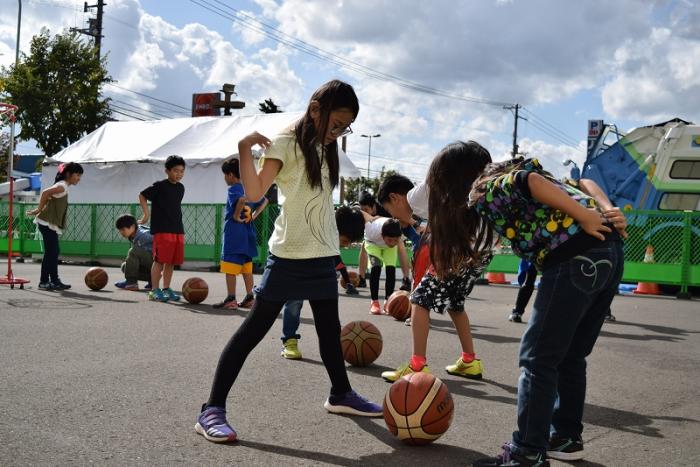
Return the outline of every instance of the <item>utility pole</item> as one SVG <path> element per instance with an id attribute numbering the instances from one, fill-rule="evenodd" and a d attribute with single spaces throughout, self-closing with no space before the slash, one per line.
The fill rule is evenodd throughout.
<path id="1" fill-rule="evenodd" d="M 368 156 L 367 173 L 367 178 L 369 181 L 370 175 L 370 169 L 371 153 L 371 149 L 372 139 L 375 138 L 381 137 L 381 134 L 377 134 L 371 135 L 362 134 L 361 137 L 370 139 L 369 140 Z"/>
<path id="2" fill-rule="evenodd" d="M 514 104 L 516 105 L 504 106 L 504 109 L 509 110 L 514 110 L 514 124 L 513 139 L 511 157 L 514 158 L 518 155 L 519 151 L 519 147 L 517 142 L 518 124 L 518 120 L 523 118 L 519 116 L 519 110 L 521 107 L 518 103 Z"/>
<path id="3" fill-rule="evenodd" d="M 105 5 L 104 0 L 97 0 L 97 5 L 88 5 L 86 1 L 84 4 L 84 12 L 86 13 L 94 8 L 97 8 L 96 18 L 88 18 L 88 28 L 70 28 L 70 31 L 75 32 L 93 37 L 95 42 L 94 43 L 96 50 L 97 57 L 99 58 L 101 54 L 101 43 L 103 27 L 103 10 Z"/>
<path id="4" fill-rule="evenodd" d="M 231 113 L 231 109 L 240 109 L 245 107 L 245 102 L 232 100 L 231 99 L 232 96 L 236 96 L 235 89 L 235 85 L 228 83 L 224 83 L 220 92 L 223 92 L 225 96 L 223 102 L 220 98 L 211 103 L 214 108 L 224 108 L 224 116 L 228 116 L 232 115 Z"/>
<path id="5" fill-rule="evenodd" d="M 345 181 L 344 177 L 340 177 L 339 198 L 339 203 L 340 205 L 344 204 L 345 198 Z M 347 136 L 343 136 L 341 141 L 342 141 L 341 147 L 343 152 L 347 153 Z"/>

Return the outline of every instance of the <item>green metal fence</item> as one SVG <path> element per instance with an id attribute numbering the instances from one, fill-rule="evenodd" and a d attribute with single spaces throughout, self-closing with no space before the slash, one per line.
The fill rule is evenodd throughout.
<path id="1" fill-rule="evenodd" d="M 129 249 L 129 242 L 123 238 L 115 228 L 115 219 L 125 213 L 130 213 L 138 218 L 141 212 L 137 204 L 71 204 L 68 211 L 67 227 L 60 239 L 61 254 L 65 256 L 78 256 L 94 261 L 104 258 L 123 258 Z M 185 258 L 190 261 L 202 261 L 218 264 L 221 251 L 225 208 L 223 204 L 187 204 L 182 206 L 184 226 L 186 233 Z M 14 207 L 13 238 L 13 252 L 22 255 L 41 254 L 43 250 L 40 236 L 33 221 L 33 217 L 26 216 L 25 212 L 34 208 L 36 204 L 16 203 Z M 268 253 L 267 242 L 280 209 L 277 205 L 270 205 L 254 223 L 258 237 L 258 257 L 253 260 L 257 263 L 264 263 Z M 0 202 L 0 252 L 7 253 L 7 231 L 9 216 L 9 206 L 7 202 Z"/>
<path id="2" fill-rule="evenodd" d="M 642 211 L 627 211 L 629 239 L 625 243 L 625 271 L 623 280 L 632 283 L 640 281 L 681 286 L 681 292 L 687 292 L 689 286 L 700 286 L 700 212 Z M 115 218 L 124 213 L 131 213 L 137 217 L 140 213 L 140 206 L 133 204 L 71 204 L 69 208 L 68 226 L 61 239 L 61 255 L 83 257 L 90 260 L 125 257 L 130 244 L 119 235 L 114 226 Z M 194 205 L 183 205 L 183 218 L 186 234 L 185 257 L 190 261 L 202 261 L 218 264 L 220 255 L 225 206 L 221 204 L 198 204 Z M 25 212 L 34 208 L 34 204 L 16 203 L 15 210 L 13 250 L 21 255 L 42 254 L 41 238 L 31 217 L 26 217 Z M 254 223 L 258 238 L 258 257 L 253 260 L 257 264 L 263 264 L 268 254 L 267 241 L 272 231 L 274 222 L 279 212 L 278 205 L 270 205 Z M 504 247 L 502 252 L 496 255 L 488 270 L 494 272 L 516 273 L 519 260 Z M 2 201 L 0 205 L 0 252 L 7 253 L 8 202 Z M 352 266 L 357 265 L 358 253 L 357 248 L 341 249 L 341 254 L 345 263 Z M 652 246 L 654 251 L 654 263 L 644 262 L 644 256 L 648 246 Z"/>

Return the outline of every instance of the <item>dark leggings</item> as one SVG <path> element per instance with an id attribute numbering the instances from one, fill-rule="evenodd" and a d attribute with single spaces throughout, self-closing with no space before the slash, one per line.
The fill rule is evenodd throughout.
<path id="1" fill-rule="evenodd" d="M 527 270 L 525 280 L 519 290 L 514 311 L 518 312 L 521 315 L 525 313 L 525 309 L 533 293 L 538 270 L 533 266 Z"/>
<path id="2" fill-rule="evenodd" d="M 349 276 L 348 271 L 345 265 L 344 265 L 340 256 L 337 256 L 333 259 L 335 260 L 336 270 L 340 272 L 341 276 L 345 282 L 346 284 L 350 284 L 350 280 Z"/>
<path id="3" fill-rule="evenodd" d="M 372 266 L 370 273 L 370 291 L 372 300 L 378 300 L 379 294 L 379 284 L 381 272 L 381 266 Z M 395 282 L 395 274 L 396 268 L 393 266 L 386 266 L 385 295 L 386 300 L 394 292 Z"/>
<path id="4" fill-rule="evenodd" d="M 225 407 L 228 394 L 240 371 L 248 355 L 264 337 L 273 325 L 285 302 L 272 302 L 259 297 L 244 321 L 228 342 L 220 357 L 212 385 L 208 406 Z M 338 297 L 326 300 L 309 300 L 319 342 L 320 355 L 331 381 L 331 395 L 341 395 L 351 390 L 342 353 L 340 342 L 340 324 L 338 312 Z"/>
<path id="5" fill-rule="evenodd" d="M 44 249 L 44 253 L 41 265 L 41 269 L 40 282 L 55 282 L 59 281 L 58 272 L 59 244 L 57 232 L 47 226 L 39 224 L 38 226 L 43 238 Z"/>

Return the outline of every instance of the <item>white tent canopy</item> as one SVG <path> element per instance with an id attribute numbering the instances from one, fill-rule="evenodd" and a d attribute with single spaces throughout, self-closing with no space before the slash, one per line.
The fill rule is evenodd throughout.
<path id="1" fill-rule="evenodd" d="M 246 116 L 188 118 L 148 121 L 109 122 L 63 150 L 47 161 L 42 174 L 42 186 L 47 187 L 53 183 L 58 163 L 77 162 L 83 165 L 85 172 L 79 185 L 71 190 L 71 202 L 80 203 L 132 203 L 137 202 L 139 192 L 155 181 L 164 178 L 164 161 L 173 154 L 183 157 L 187 163 L 187 170 L 183 180 L 186 190 L 184 203 L 221 203 L 225 198 L 225 185 L 219 164 L 225 159 L 238 156 L 237 151 L 238 141 L 251 132 L 256 131 L 269 137 L 276 135 L 300 118 L 302 113 L 278 113 Z M 341 177 L 359 178 L 360 172 L 343 152 L 339 151 Z"/>

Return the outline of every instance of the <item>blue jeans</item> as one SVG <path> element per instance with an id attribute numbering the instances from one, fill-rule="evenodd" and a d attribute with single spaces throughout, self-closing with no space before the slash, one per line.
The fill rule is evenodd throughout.
<path id="1" fill-rule="evenodd" d="M 583 428 L 582 421 L 586 387 L 586 357 L 591 353 L 622 276 L 624 259 L 621 240 L 609 239 L 571 259 L 545 267 L 526 332 L 522 337 L 519 358 L 521 373 L 518 386 L 517 416 L 518 430 L 513 433 L 513 452 L 526 455 L 546 452 L 550 435 L 580 439 Z"/>
<path id="2" fill-rule="evenodd" d="M 289 300 L 285 302 L 283 310 L 283 335 L 281 338 L 284 343 L 288 339 L 292 338 L 297 339 L 301 337 L 297 332 L 300 325 L 300 316 L 303 300 Z"/>

